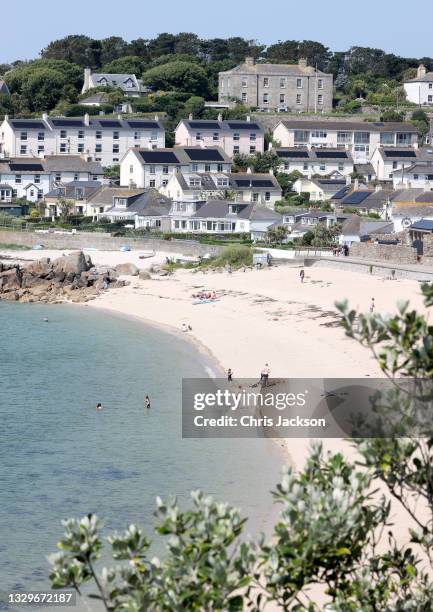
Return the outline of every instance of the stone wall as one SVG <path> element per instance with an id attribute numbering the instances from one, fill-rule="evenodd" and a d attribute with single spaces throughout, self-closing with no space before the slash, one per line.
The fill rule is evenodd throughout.
<path id="1" fill-rule="evenodd" d="M 206 245 L 190 240 L 167 240 L 147 238 L 139 239 L 128 237 L 113 237 L 109 234 L 96 232 L 68 234 L 41 233 L 18 231 L 0 231 L 0 244 L 16 244 L 31 247 L 39 243 L 47 248 L 60 250 L 94 248 L 101 250 L 109 250 L 118 251 L 122 245 L 127 244 L 133 249 L 152 250 L 195 256 L 208 254 L 218 256 L 221 252 L 223 247 L 218 245 Z"/>
<path id="2" fill-rule="evenodd" d="M 356 257 L 381 262 L 387 262 L 399 264 L 412 264 L 417 262 L 417 249 L 411 246 L 377 244 L 367 243 L 353 243 L 350 249 L 350 257 Z"/>

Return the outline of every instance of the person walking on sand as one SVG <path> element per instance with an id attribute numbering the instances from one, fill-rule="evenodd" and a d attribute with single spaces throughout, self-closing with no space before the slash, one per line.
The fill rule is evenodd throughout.
<path id="1" fill-rule="evenodd" d="M 146 409 L 150 409 L 151 405 L 150 399 L 148 395 L 145 396 L 145 402 L 144 400 L 145 407 Z"/>
<path id="2" fill-rule="evenodd" d="M 268 364 L 267 362 L 261 372 L 261 376 L 260 380 L 261 382 L 264 387 L 267 386 L 269 378 L 270 373 L 270 369 Z"/>
<path id="3" fill-rule="evenodd" d="M 301 269 L 299 273 L 300 279 L 302 284 L 304 281 L 305 273 L 304 269 Z"/>
<path id="4" fill-rule="evenodd" d="M 371 300 L 370 306 L 369 310 L 370 308 L 370 313 L 373 313 L 375 309 L 375 303 L 374 296 Z"/>
<path id="5" fill-rule="evenodd" d="M 227 372 L 227 380 L 228 382 L 232 382 L 232 373 L 233 375 L 231 368 L 229 368 Z"/>

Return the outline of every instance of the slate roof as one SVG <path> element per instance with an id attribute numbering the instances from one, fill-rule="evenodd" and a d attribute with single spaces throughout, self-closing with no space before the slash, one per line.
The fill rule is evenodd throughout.
<path id="1" fill-rule="evenodd" d="M 361 217 L 357 215 L 351 215 L 347 220 L 343 222 L 341 232 L 342 236 L 355 235 L 362 237 L 366 237 L 372 234 L 394 234 L 393 223 L 389 221 L 377 221 L 365 220 Z"/>
<path id="2" fill-rule="evenodd" d="M 412 124 L 399 122 L 389 122 L 341 121 L 331 120 L 327 121 L 295 120 L 282 120 L 280 123 L 284 125 L 287 129 L 294 130 L 303 130 L 307 131 L 320 130 L 357 131 L 380 132 L 403 132 L 416 133 L 417 129 Z"/>
<path id="3" fill-rule="evenodd" d="M 417 221 L 411 225 L 409 229 L 427 231 L 433 232 L 433 220 L 424 219 L 420 219 L 422 220 Z"/>
<path id="4" fill-rule="evenodd" d="M 43 160 L 39 158 L 13 158 L 6 160 L 0 160 L 0 174 L 11 173 L 11 174 L 22 173 L 40 174 L 47 173 Z"/>
<path id="5" fill-rule="evenodd" d="M 428 174 L 433 175 L 433 159 L 425 162 L 421 161 L 418 161 L 414 163 L 407 167 L 394 170 L 393 175 L 412 173 L 414 174 L 418 173 L 419 174 Z"/>
<path id="6" fill-rule="evenodd" d="M 415 77 L 404 82 L 408 83 L 415 82 L 415 83 L 420 82 L 433 82 L 433 72 L 426 72 L 425 76 L 423 77 Z"/>
<path id="7" fill-rule="evenodd" d="M 339 205 L 344 207 L 355 208 L 377 209 L 379 210 L 383 208 L 385 203 L 389 200 L 390 193 L 383 190 L 375 191 L 366 190 L 360 189 L 362 190 L 354 190 L 340 200 Z"/>
<path id="8" fill-rule="evenodd" d="M 214 132 L 221 131 L 230 132 L 234 132 L 247 130 L 264 133 L 264 129 L 255 121 L 227 120 L 222 121 L 216 120 L 212 120 L 182 119 L 178 125 L 185 124 L 190 130 L 208 130 Z"/>
<path id="9" fill-rule="evenodd" d="M 131 197 L 136 195 L 140 195 L 145 192 L 145 189 L 127 189 L 124 187 L 112 187 L 107 185 L 103 185 L 98 191 L 91 195 L 89 199 L 89 203 L 93 206 L 97 206 L 112 205 L 114 196 L 120 197 L 122 196 L 126 197 L 127 196 Z"/>
<path id="10" fill-rule="evenodd" d="M 242 203 L 223 200 L 210 200 L 199 209 L 192 217 L 201 219 L 212 218 L 220 219 L 222 218 L 235 220 L 238 219 L 248 219 L 252 221 L 282 221 L 282 216 L 269 208 L 260 205 L 256 203 Z M 230 207 L 235 207 L 237 212 L 230 212 Z"/>
<path id="11" fill-rule="evenodd" d="M 136 74 L 116 73 L 90 73 L 90 87 L 96 87 L 102 85 L 107 85 L 119 88 L 125 92 L 140 92 L 140 85 L 135 75 Z M 133 82 L 133 87 L 128 87 L 127 84 L 128 80 Z"/>
<path id="12" fill-rule="evenodd" d="M 354 167 L 354 171 L 364 176 L 369 176 L 367 175 L 375 176 L 376 172 L 372 164 L 370 163 L 366 163 L 364 164 L 355 164 Z"/>
<path id="13" fill-rule="evenodd" d="M 101 187 L 101 183 L 97 181 L 71 181 L 60 186 L 52 190 L 46 194 L 45 198 L 57 198 L 62 197 L 74 199 L 77 199 L 79 194 L 83 196 L 86 199 L 97 191 Z"/>
<path id="14" fill-rule="evenodd" d="M 319 76 L 333 76 L 318 70 L 317 71 L 311 66 L 304 67 L 297 64 L 280 64 L 258 63 L 251 64 L 243 63 L 230 70 L 225 71 L 219 74 L 242 74 L 288 76 L 313 76 L 316 74 Z"/>
<path id="15" fill-rule="evenodd" d="M 136 156 L 142 164 L 165 164 L 186 165 L 195 162 L 214 162 L 231 164 L 231 160 L 221 147 L 208 147 L 206 148 L 189 146 L 183 147 L 178 146 L 171 148 L 148 149 L 142 148 L 136 148 L 130 149 Z"/>
<path id="16" fill-rule="evenodd" d="M 326 147 L 322 148 L 309 147 L 277 147 L 274 150 L 277 155 L 280 159 L 287 160 L 297 161 L 301 162 L 310 160 L 322 162 L 329 161 L 337 163 L 353 163 L 353 159 L 350 151 L 345 149 L 331 148 Z"/>
<path id="17" fill-rule="evenodd" d="M 103 169 L 100 163 L 95 161 L 87 161 L 78 155 L 59 155 L 55 156 L 46 156 L 42 161 L 45 168 L 51 172 L 56 171 L 87 172 L 94 175 L 103 175 Z"/>

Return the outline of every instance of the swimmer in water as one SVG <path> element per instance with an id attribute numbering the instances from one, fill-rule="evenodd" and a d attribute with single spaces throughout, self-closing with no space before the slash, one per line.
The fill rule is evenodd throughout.
<path id="1" fill-rule="evenodd" d="M 150 399 L 148 395 L 146 395 L 145 398 L 145 408 L 150 409 L 151 405 Z"/>
<path id="2" fill-rule="evenodd" d="M 48 322 L 48 318 L 46 317 L 44 317 L 43 320 L 44 322 Z"/>
<path id="3" fill-rule="evenodd" d="M 100 403 L 98 403 L 96 407 L 96 410 L 102 410 L 103 408 L 102 404 Z"/>

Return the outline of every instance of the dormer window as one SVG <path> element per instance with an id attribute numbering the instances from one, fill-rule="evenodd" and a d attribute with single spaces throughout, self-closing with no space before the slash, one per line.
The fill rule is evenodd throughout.
<path id="1" fill-rule="evenodd" d="M 199 178 L 195 178 L 191 177 L 189 180 L 189 186 L 192 187 L 200 187 L 201 185 L 201 181 Z"/>
<path id="2" fill-rule="evenodd" d="M 228 185 L 228 180 L 223 178 L 219 178 L 218 180 L 217 178 L 217 186 L 220 187 L 227 187 Z"/>
<path id="3" fill-rule="evenodd" d="M 128 201 L 127 198 L 114 198 L 114 203 L 115 207 L 122 208 L 126 208 L 127 206 Z"/>

